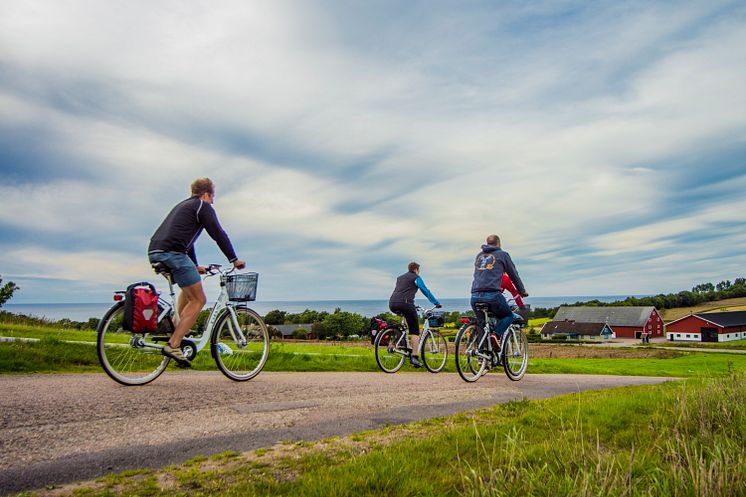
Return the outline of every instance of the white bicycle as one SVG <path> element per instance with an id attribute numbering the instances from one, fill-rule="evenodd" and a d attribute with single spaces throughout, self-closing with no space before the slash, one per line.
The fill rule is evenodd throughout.
<path id="1" fill-rule="evenodd" d="M 406 320 L 402 320 L 402 324 L 393 324 L 383 329 L 377 334 L 374 345 L 375 357 L 378 365 L 385 373 L 396 373 L 403 365 L 405 358 L 411 357 L 412 352 Z M 448 352 L 446 340 L 438 331 L 430 327 L 431 320 L 436 321 L 442 326 L 441 317 L 433 312 L 436 307 L 427 310 L 417 305 L 416 310 L 424 317 L 423 329 L 420 337 L 419 352 L 423 362 L 428 371 L 435 373 L 440 372 L 447 362 Z"/>
<path id="2" fill-rule="evenodd" d="M 212 357 L 222 373 L 233 381 L 247 381 L 259 374 L 264 366 L 269 355 L 269 332 L 260 315 L 247 307 L 245 302 L 255 299 L 258 273 L 231 274 L 233 269 L 222 271 L 220 265 L 211 264 L 206 269 L 205 279 L 219 274 L 220 294 L 211 311 L 202 335 L 193 336 L 191 332 L 182 340 L 181 349 L 184 356 L 191 361 L 209 342 Z M 97 349 L 99 360 L 104 371 L 114 380 L 124 385 L 144 385 L 156 379 L 168 366 L 170 359 L 160 353 L 174 329 L 173 322 L 178 318 L 172 276 L 164 264 L 156 263 L 152 268 L 168 280 L 170 301 L 160 297 L 158 303 L 158 330 L 154 333 L 137 333 L 126 330 L 121 326 L 124 313 L 124 291 L 116 291 L 114 297 L 115 303 L 106 313 L 98 326 Z"/>

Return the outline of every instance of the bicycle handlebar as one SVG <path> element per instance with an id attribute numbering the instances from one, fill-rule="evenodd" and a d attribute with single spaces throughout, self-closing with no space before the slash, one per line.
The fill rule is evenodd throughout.
<path id="1" fill-rule="evenodd" d="M 423 316 L 427 316 L 429 314 L 434 310 L 438 308 L 442 308 L 442 305 L 438 304 L 428 309 L 426 309 L 418 305 L 415 306 L 417 311 L 423 315 Z"/>
<path id="2" fill-rule="evenodd" d="M 205 278 L 213 276 L 220 274 L 225 275 L 229 274 L 235 271 L 237 269 L 234 267 L 229 268 L 231 269 L 221 270 L 222 264 L 210 264 L 204 267 L 205 269 Z"/>

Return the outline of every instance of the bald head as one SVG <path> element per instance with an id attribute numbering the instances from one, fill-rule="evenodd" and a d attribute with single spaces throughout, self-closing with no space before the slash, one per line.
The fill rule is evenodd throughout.
<path id="1" fill-rule="evenodd" d="M 489 235 L 486 239 L 486 243 L 489 245 L 500 247 L 500 239 L 497 235 L 493 234 Z"/>

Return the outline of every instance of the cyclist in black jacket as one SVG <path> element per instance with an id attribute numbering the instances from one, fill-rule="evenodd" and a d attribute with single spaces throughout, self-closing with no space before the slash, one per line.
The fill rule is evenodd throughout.
<path id="1" fill-rule="evenodd" d="M 216 242 L 221 250 L 236 269 L 245 268 L 245 262 L 238 259 L 227 235 L 221 226 L 212 206 L 215 194 L 213 182 L 207 177 L 193 181 L 191 188 L 192 196 L 176 205 L 167 216 L 152 237 L 148 249 L 148 255 L 151 263 L 162 262 L 170 269 L 174 280 L 181 290 L 177 300 L 179 320 L 169 342 L 165 344 L 162 353 L 176 360 L 179 366 L 190 367 L 190 362 L 183 355 L 180 347 L 182 338 L 189 332 L 206 303 L 206 296 L 203 289 L 200 274 L 204 274 L 206 268 L 198 265 L 194 248 L 194 244 L 204 228 Z"/>

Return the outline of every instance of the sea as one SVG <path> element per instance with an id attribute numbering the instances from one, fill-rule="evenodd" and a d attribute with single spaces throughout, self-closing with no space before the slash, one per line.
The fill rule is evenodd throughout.
<path id="1" fill-rule="evenodd" d="M 334 312 L 338 308 L 344 311 L 371 317 L 383 312 L 388 312 L 388 300 L 301 300 L 297 301 L 256 301 L 248 303 L 250 307 L 262 315 L 272 310 L 280 310 L 289 313 L 300 313 L 307 309 L 318 311 Z M 91 318 L 101 318 L 113 302 L 99 303 L 6 303 L 1 309 L 16 314 L 28 315 L 53 321 L 64 319 L 86 322 Z M 524 300 L 534 308 L 551 308 L 566 304 L 596 300 L 603 302 L 612 302 L 625 299 L 629 295 L 618 295 L 594 296 L 567 296 L 529 297 Z M 470 310 L 469 298 L 441 299 L 444 311 L 451 312 L 455 311 L 462 312 Z M 429 308 L 429 303 L 424 297 L 415 302 Z"/>

